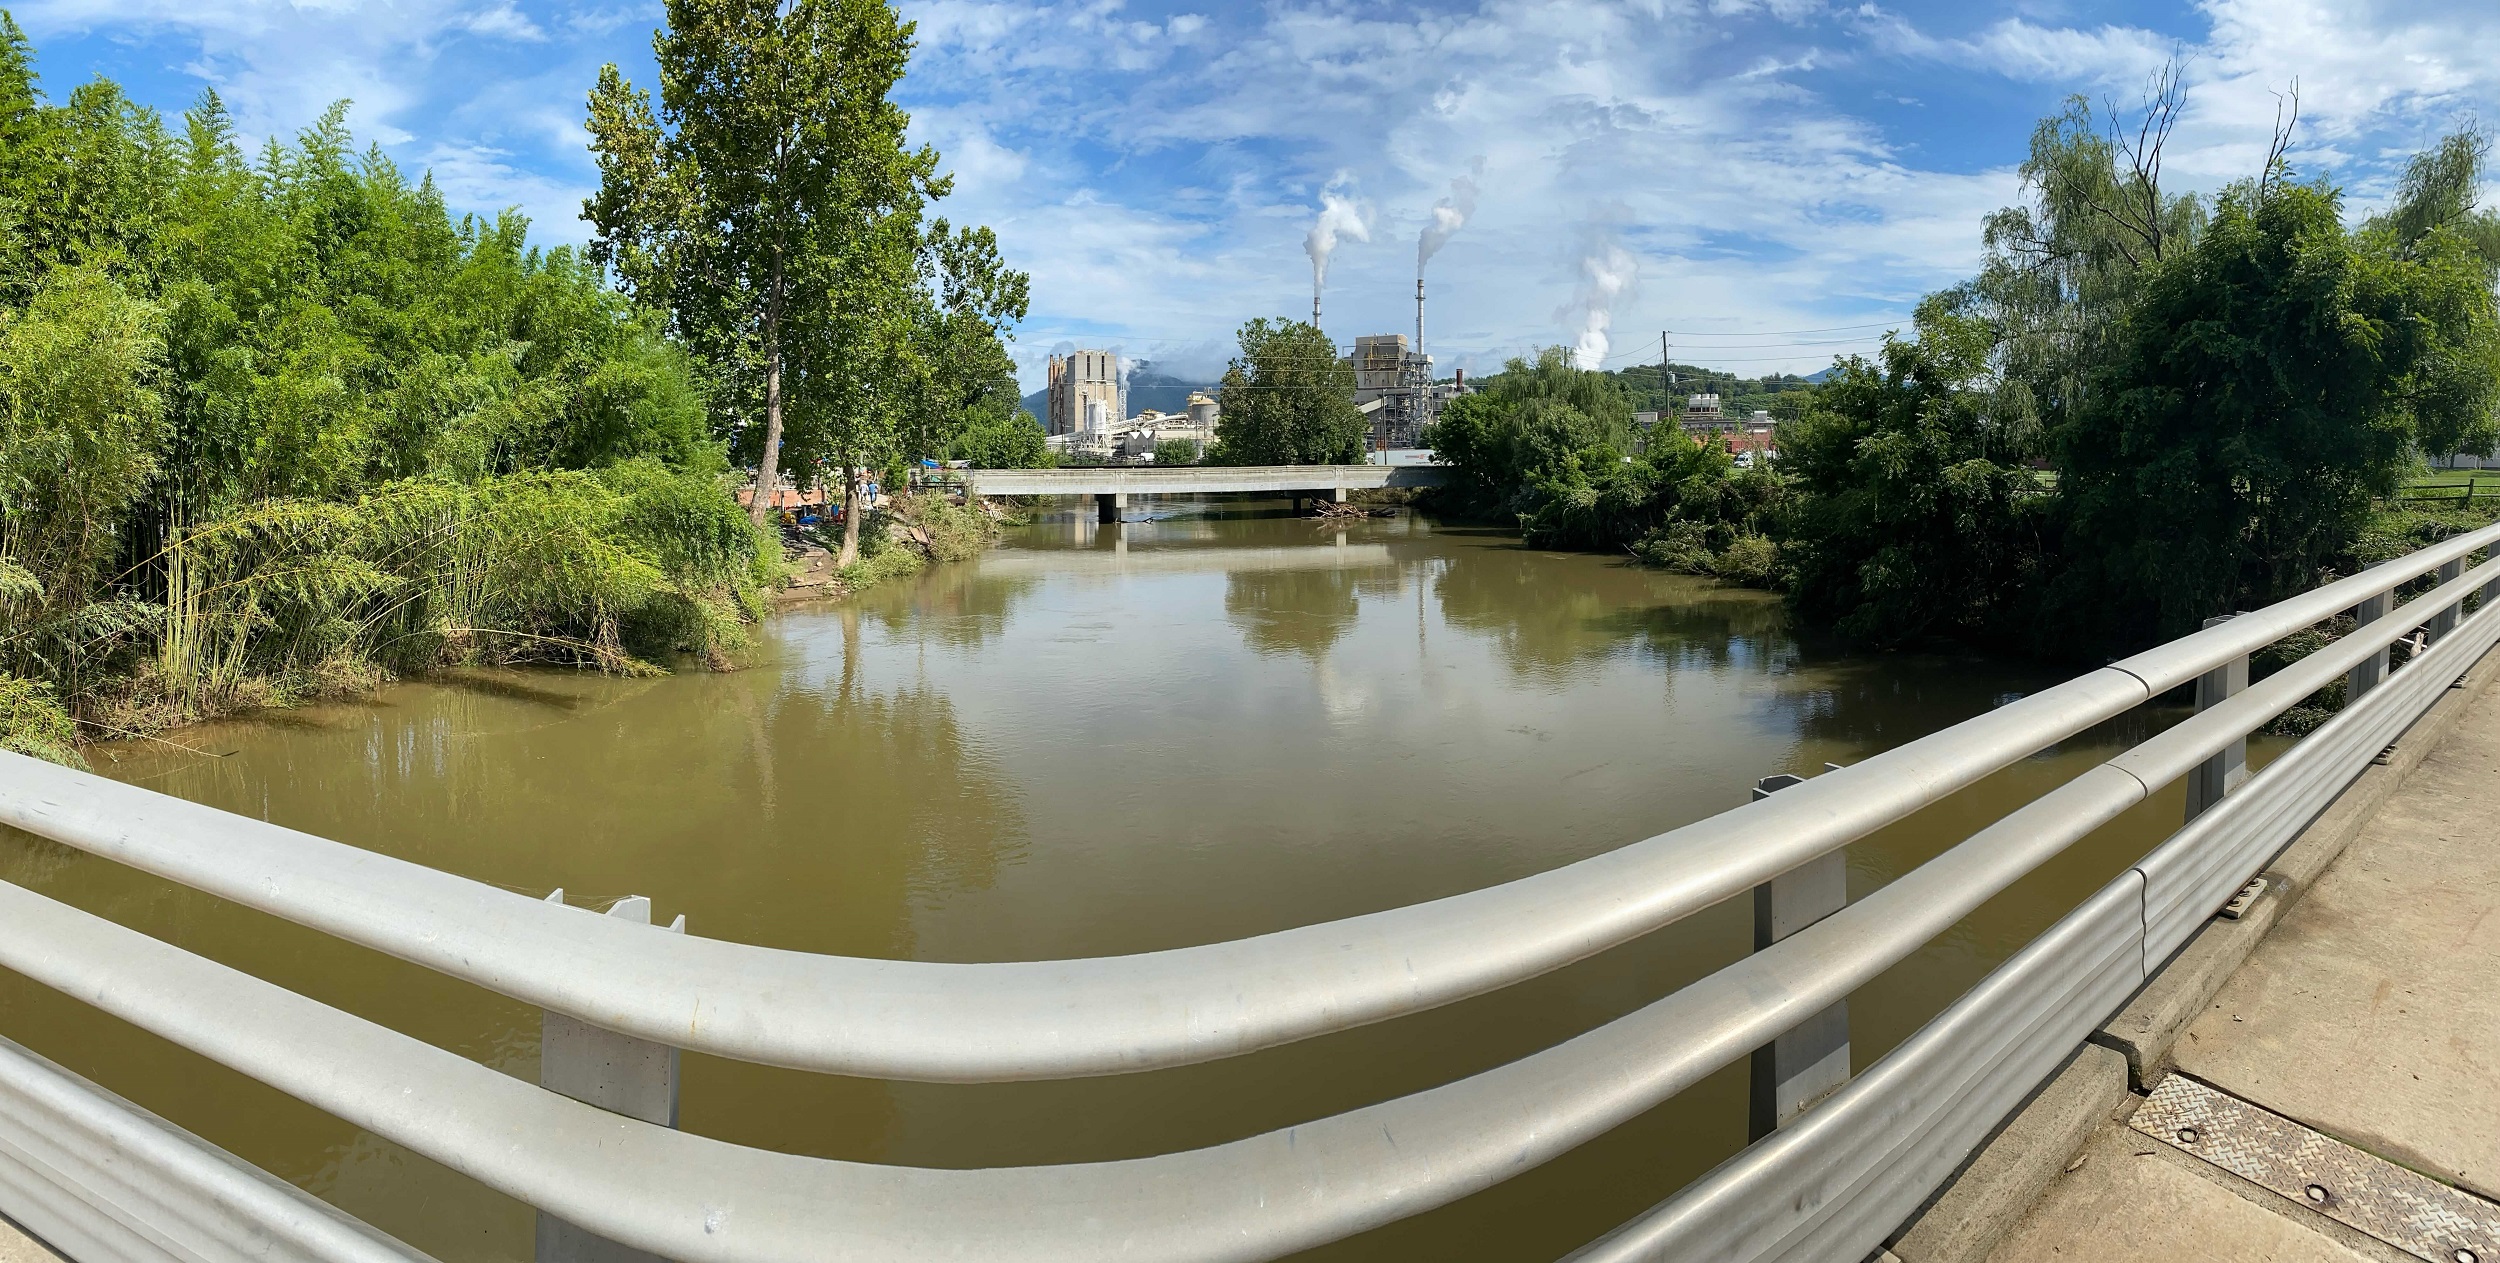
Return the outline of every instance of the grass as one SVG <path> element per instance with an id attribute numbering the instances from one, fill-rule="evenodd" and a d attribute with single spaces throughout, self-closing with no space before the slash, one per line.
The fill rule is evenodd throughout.
<path id="1" fill-rule="evenodd" d="M 2500 470 L 2433 470 L 2409 480 L 2396 497 L 2397 502 L 2442 502 L 2464 504 L 2485 499 L 2500 499 Z"/>

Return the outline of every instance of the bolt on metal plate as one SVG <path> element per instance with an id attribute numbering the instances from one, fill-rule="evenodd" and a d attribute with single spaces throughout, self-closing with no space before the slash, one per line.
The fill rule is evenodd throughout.
<path id="1" fill-rule="evenodd" d="M 2219 910 L 2218 915 L 2225 919 L 2240 920 L 2266 891 L 2268 885 L 2263 877 L 2252 879 L 2242 888 Z"/>
<path id="2" fill-rule="evenodd" d="M 2240 1177 L 2430 1263 L 2500 1263 L 2500 1206 L 2345 1144 L 2175 1072 L 2156 1089 L 2129 1121 L 2134 1130 Z"/>

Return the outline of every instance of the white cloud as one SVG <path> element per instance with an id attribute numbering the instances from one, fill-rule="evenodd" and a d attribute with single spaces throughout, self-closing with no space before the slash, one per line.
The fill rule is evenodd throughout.
<path id="1" fill-rule="evenodd" d="M 1884 136 L 1798 85 L 1830 54 L 1790 34 L 1748 61 L 1715 50 L 1723 22 L 1777 20 L 1776 12 L 1718 16 L 1660 8 L 1654 16 L 1582 0 L 1494 0 L 1479 7 L 1391 22 L 1331 6 L 1273 7 L 1246 28 L 1209 32 L 1207 60 L 1175 62 L 1112 99 L 1062 70 L 1108 33 L 1054 11 L 1040 11 L 1010 43 L 950 6 L 923 55 L 922 90 L 942 99 L 943 127 L 1027 155 L 1021 184 L 968 191 L 963 211 L 999 222 L 1013 262 L 1034 272 L 1036 307 L 1023 346 L 1116 336 L 1151 359 L 1162 346 L 1207 347 L 1249 315 L 1298 315 L 1307 299 L 1293 266 L 1323 184 L 1348 171 L 1378 210 L 1369 242 L 1342 240 L 1330 263 L 1327 325 L 1339 336 L 1412 328 L 1415 242 L 1453 171 L 1482 156 L 1482 206 L 1434 265 L 1428 339 L 1443 363 L 1492 368 L 1506 354 L 1605 334 L 1611 361 L 1654 355 L 1658 328 L 1796 327 L 1891 315 L 1976 263 L 1978 218 L 2013 194 L 2010 175 L 1924 172 L 1901 160 Z M 1580 253 L 1570 244 L 1587 205 L 1619 206 L 1618 255 Z M 1767 366 L 1749 349 L 1748 367 L 1819 368 L 1829 349 L 1811 347 Z M 1598 285 L 1587 258 L 1606 261 L 1605 276 L 1641 277 L 1637 293 Z"/>
<path id="2" fill-rule="evenodd" d="M 353 101 L 349 122 L 360 138 L 381 143 L 411 176 L 430 165 L 454 209 L 492 213 L 515 205 L 531 216 L 536 235 L 557 242 L 583 239 L 578 209 L 593 169 L 584 148 L 583 99 L 600 60 L 634 61 L 640 37 L 658 18 L 644 3 L 621 9 L 613 0 L 33 0 L 14 9 L 47 61 L 63 47 L 179 49 L 164 67 L 132 52 L 100 68 L 129 84 L 135 95 L 170 111 L 188 106 L 202 83 L 217 88 L 251 147 L 267 136 L 291 137 L 337 100 Z M 603 33 L 622 47 L 598 47 L 588 41 Z M 150 94 L 149 76 L 173 76 Z"/>
<path id="3" fill-rule="evenodd" d="M 1482 159 L 1479 207 L 1433 264 L 1428 334 L 1445 367 L 1577 338 L 1589 330 L 1579 232 L 1591 206 L 1619 207 L 1615 246 L 1635 263 L 1640 284 L 1607 306 L 1608 357 L 1649 355 L 1660 329 L 1687 331 L 1731 367 L 1813 369 L 1834 347 L 1751 346 L 1737 331 L 1849 325 L 1896 315 L 1976 264 L 1979 217 L 2014 199 L 2023 132 L 2070 91 L 2131 102 L 2152 67 L 2184 52 L 2191 92 L 2169 165 L 2181 185 L 2208 188 L 2251 171 L 2264 152 L 2279 94 L 2298 78 L 2304 123 L 2294 162 L 2344 179 L 2360 203 L 2383 194 L 2403 159 L 2464 117 L 2500 108 L 2500 13 L 2451 0 L 2222 0 L 2121 22 L 2084 0 L 2045 0 L 1915 21 L 1880 4 L 1795 0 L 1419 0 L 1420 8 L 1289 0 L 1177 12 L 1114 0 L 900 0 L 920 43 L 901 97 L 958 182 L 940 214 L 996 226 L 1010 261 L 1034 275 L 1034 313 L 1018 343 L 1031 362 L 1062 339 L 1210 369 L 1242 319 L 1305 311 L 1311 276 L 1303 243 L 1326 184 L 1343 171 L 1372 207 L 1369 242 L 1342 237 L 1329 263 L 1328 326 L 1337 336 L 1411 328 L 1416 238 L 1453 174 Z M 647 88 L 655 0 L 21 0 L 15 11 L 43 47 L 84 39 L 95 62 L 168 79 L 155 103 L 178 107 L 205 81 L 226 95 L 247 132 L 293 132 L 339 96 L 356 99 L 355 123 L 412 168 L 427 164 L 462 208 L 524 207 L 543 237 L 579 240 L 578 204 L 596 178 L 581 129 L 582 98 L 600 62 L 615 60 Z"/>
<path id="4" fill-rule="evenodd" d="M 2159 68 L 2177 49 L 2176 42 L 2141 28 L 2105 26 L 2090 30 L 2042 27 L 2018 18 L 2002 20 L 1965 43 L 1973 61 L 1981 67 L 2009 77 L 2059 84 L 2136 83 Z"/>
<path id="5" fill-rule="evenodd" d="M 543 29 L 508 3 L 498 7 L 473 14 L 464 24 L 466 29 L 474 33 L 530 42 L 543 42 L 547 37 Z"/>
<path id="6" fill-rule="evenodd" d="M 1873 49 L 1892 56 L 1944 62 L 2012 79 L 2062 85 L 2078 89 L 2138 83 L 2179 49 L 2178 42 L 2145 28 L 2104 25 L 2089 29 L 2040 25 L 2021 17 L 2006 18 L 1966 36 L 1946 38 L 1923 33 L 1908 20 L 1873 3 L 1863 3 L 1848 14 L 1851 23 Z"/>

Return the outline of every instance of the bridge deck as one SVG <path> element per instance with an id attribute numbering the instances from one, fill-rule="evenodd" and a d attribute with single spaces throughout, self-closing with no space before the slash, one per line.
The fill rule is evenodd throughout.
<path id="1" fill-rule="evenodd" d="M 2470 692 L 2451 693 L 2444 733 L 2437 709 L 2406 737 L 2427 747 L 2311 883 L 2275 875 L 2289 902 L 2236 969 L 2215 973 L 2166 1056 L 2147 1057 L 2152 1082 L 2122 1094 L 2079 1152 L 2067 1145 L 2042 1194 L 1985 1255 L 1995 1263 L 2056 1259 L 2329 1261 L 2430 1259 L 2500 1263 L 2500 696 L 2482 691 L 2500 666 L 2489 659 L 2468 676 Z M 1980 1257 L 1915 1230 L 1894 1247 L 1903 1263 Z M 2201 967 L 2193 944 L 2164 976 Z M 2103 1049 L 2086 1050 L 2107 1059 L 2114 1086 L 2126 1071 Z"/>
<path id="2" fill-rule="evenodd" d="M 1441 485 L 1449 472 L 1443 467 L 1402 465 L 1303 465 L 1295 466 L 1192 466 L 1159 468 L 1151 466 L 967 471 L 965 480 L 971 495 L 1030 495 L 1203 494 L 1231 492 L 1318 492 Z"/>

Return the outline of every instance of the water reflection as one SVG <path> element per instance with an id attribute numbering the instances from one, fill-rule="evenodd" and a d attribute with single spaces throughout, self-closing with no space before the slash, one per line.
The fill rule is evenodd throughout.
<path id="1" fill-rule="evenodd" d="M 1228 569 L 1223 604 L 1225 616 L 1239 630 L 1250 647 L 1263 654 L 1295 653 L 1318 661 L 1351 629 L 1360 611 L 1355 573 L 1334 566 L 1321 569 Z"/>

